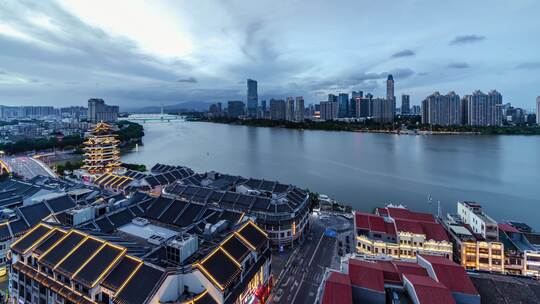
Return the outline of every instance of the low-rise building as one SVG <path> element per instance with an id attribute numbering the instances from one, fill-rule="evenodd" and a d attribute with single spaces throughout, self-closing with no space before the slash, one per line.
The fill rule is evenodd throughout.
<path id="1" fill-rule="evenodd" d="M 521 231 L 510 223 L 499 223 L 499 234 L 501 242 L 504 244 L 505 252 L 505 271 L 510 274 L 523 275 L 525 276 L 540 277 L 540 238 L 537 234 L 531 233 L 526 233 Z"/>
<path id="2" fill-rule="evenodd" d="M 416 259 L 408 262 L 390 260 L 374 260 L 355 257 L 349 257 L 342 260 L 340 270 L 327 269 L 318 291 L 316 303 L 331 304 L 365 303 L 380 304 L 388 303 L 386 299 L 393 299 L 391 303 L 447 303 L 470 304 L 480 303 L 480 296 L 464 269 L 459 265 L 444 257 L 425 255 L 417 255 Z"/>
<path id="3" fill-rule="evenodd" d="M 505 267 L 504 244 L 495 240 L 487 240 L 479 234 L 473 232 L 469 225 L 465 224 L 459 216 L 449 214 L 444 222 L 444 225 L 448 232 L 453 243 L 454 253 L 454 260 L 469 270 L 486 271 L 504 273 Z"/>
<path id="4" fill-rule="evenodd" d="M 482 208 L 480 204 L 473 202 L 466 201 L 462 202 L 457 202 L 457 209 L 458 215 L 464 223 L 468 225 L 473 232 L 480 235 L 487 240 L 494 241 L 498 240 L 499 236 L 498 227 L 497 222 L 483 212 Z"/>
<path id="5" fill-rule="evenodd" d="M 431 214 L 413 212 L 401 206 L 390 206 L 385 208 L 377 208 L 376 214 L 369 214 L 356 211 L 354 218 L 354 223 L 357 246 L 357 254 L 372 257 L 389 257 L 395 259 L 412 260 L 416 259 L 417 254 L 428 254 L 444 256 L 445 258 L 452 259 L 452 243 L 449 241 L 448 236 L 442 225 L 438 223 Z"/>

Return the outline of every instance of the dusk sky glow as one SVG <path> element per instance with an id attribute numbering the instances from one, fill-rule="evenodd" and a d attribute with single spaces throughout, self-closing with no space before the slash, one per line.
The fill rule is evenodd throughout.
<path id="1" fill-rule="evenodd" d="M 259 99 L 280 98 L 303 95 L 307 104 L 325 100 L 327 94 L 360 90 L 379 96 L 385 96 L 385 80 L 388 73 L 392 73 L 396 82 L 396 96 L 410 93 L 412 104 L 419 104 L 422 99 L 435 91 L 443 93 L 453 90 L 462 96 L 478 88 L 485 92 L 495 88 L 502 93 L 505 101 L 529 109 L 540 92 L 540 0 L 492 1 L 431 1 L 427 0 L 335 1 L 310 0 L 286 1 L 83 1 L 9 1 L 0 1 L 0 105 L 85 105 L 89 97 L 100 97 L 112 104 L 129 107 L 179 103 L 189 101 L 215 102 L 239 99 L 245 101 L 247 77 L 259 81 Z"/>

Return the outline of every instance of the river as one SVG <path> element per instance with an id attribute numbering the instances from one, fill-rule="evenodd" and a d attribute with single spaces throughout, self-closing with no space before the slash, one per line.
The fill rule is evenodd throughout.
<path id="1" fill-rule="evenodd" d="M 356 209 L 371 212 L 373 208 L 388 203 L 401 203 L 415 210 L 436 213 L 438 200 L 443 212 L 456 212 L 456 201 L 461 200 L 477 201 L 482 204 L 486 212 L 497 220 L 517 220 L 526 222 L 536 229 L 540 229 L 540 136 L 420 136 L 318 131 L 305 131 L 276 128 L 262 128 L 198 122 L 177 121 L 168 123 L 150 122 L 144 124 L 145 134 L 143 145 L 122 156 L 122 162 L 144 164 L 149 168 L 158 162 L 162 163 L 188 166 L 199 172 L 214 170 L 219 172 L 291 183 L 317 192 L 326 194 Z M 428 195 L 432 195 L 432 203 L 428 202 Z"/>

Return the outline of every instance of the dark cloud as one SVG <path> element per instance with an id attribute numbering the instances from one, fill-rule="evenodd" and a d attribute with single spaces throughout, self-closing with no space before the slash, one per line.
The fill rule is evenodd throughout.
<path id="1" fill-rule="evenodd" d="M 455 62 L 448 64 L 447 68 L 458 69 L 465 69 L 470 67 L 470 65 L 468 63 L 464 62 Z"/>
<path id="2" fill-rule="evenodd" d="M 486 39 L 486 37 L 485 36 L 477 35 L 471 34 L 473 35 L 468 35 L 456 36 L 450 43 L 450 45 L 460 45 L 474 43 L 482 41 Z"/>
<path id="3" fill-rule="evenodd" d="M 525 62 L 520 64 L 519 64 L 515 67 L 518 69 L 524 69 L 529 70 L 536 69 L 540 69 L 540 62 Z"/>
<path id="4" fill-rule="evenodd" d="M 196 83 L 198 82 L 196 78 L 194 77 L 189 77 L 187 78 L 179 79 L 175 82 L 184 83 Z"/>
<path id="5" fill-rule="evenodd" d="M 404 50 L 403 50 L 393 54 L 391 57 L 391 58 L 395 58 L 408 57 L 415 56 L 415 52 L 411 50 L 407 49 L 406 49 Z"/>

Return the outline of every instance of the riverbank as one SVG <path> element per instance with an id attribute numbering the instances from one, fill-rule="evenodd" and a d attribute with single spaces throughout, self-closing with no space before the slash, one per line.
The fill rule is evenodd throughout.
<path id="1" fill-rule="evenodd" d="M 525 125 L 492 127 L 470 126 L 437 126 L 423 125 L 416 121 L 397 119 L 393 124 L 381 124 L 370 121 L 362 122 L 319 121 L 292 122 L 261 119 L 242 119 L 220 118 L 201 118 L 196 121 L 236 125 L 273 128 L 282 128 L 302 130 L 340 131 L 353 132 L 394 134 L 405 135 L 540 135 L 540 126 L 529 126 Z"/>

